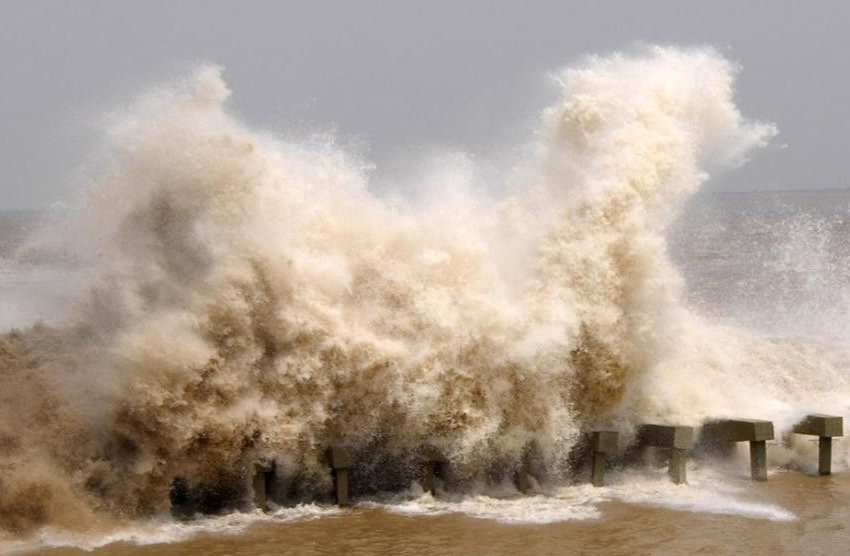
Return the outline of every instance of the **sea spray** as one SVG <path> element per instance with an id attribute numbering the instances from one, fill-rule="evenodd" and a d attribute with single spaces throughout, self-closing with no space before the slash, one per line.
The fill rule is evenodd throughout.
<path id="1" fill-rule="evenodd" d="M 704 321 L 682 302 L 682 281 L 668 258 L 665 231 L 686 199 L 706 180 L 706 161 L 736 164 L 776 133 L 772 126 L 744 121 L 732 101 L 736 68 L 711 49 L 652 48 L 636 54 L 594 58 L 560 75 L 563 98 L 543 114 L 534 162 L 521 172 L 521 186 L 502 200 L 457 193 L 427 207 L 404 207 L 372 195 L 362 163 L 329 143 L 289 144 L 247 128 L 224 109 L 229 92 L 217 67 L 201 68 L 192 80 L 145 95 L 110 128 L 95 177 L 76 206 L 17 254 L 18 261 L 64 260 L 85 270 L 86 287 L 66 325 L 17 331 L 0 339 L 0 516 L 3 530 L 18 535 L 46 524 L 69 529 L 109 527 L 111 522 L 167 513 L 174 478 L 186 480 L 209 510 L 238 506 L 245 501 L 247 471 L 254 460 L 273 461 L 303 495 L 327 491 L 331 475 L 321 461 L 323 448 L 334 441 L 361 446 L 362 480 L 379 490 L 393 483 L 383 475 L 404 466 L 423 443 L 436 444 L 450 456 L 460 477 L 481 477 L 495 464 L 516 468 L 528 443 L 537 445 L 543 462 L 557 478 L 583 428 L 600 424 L 628 427 L 647 419 L 697 424 L 704 417 L 730 413 L 793 416 L 796 401 L 816 399 L 827 390 L 850 392 L 840 366 L 811 344 L 760 340 Z M 836 397 L 820 409 L 847 412 Z"/>

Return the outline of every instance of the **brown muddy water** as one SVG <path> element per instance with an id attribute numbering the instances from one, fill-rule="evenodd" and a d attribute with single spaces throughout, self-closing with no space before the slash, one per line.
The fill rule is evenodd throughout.
<path id="1" fill-rule="evenodd" d="M 737 499 L 766 509 L 759 517 L 713 513 L 740 510 L 739 506 L 712 503 L 704 485 L 675 487 L 657 484 L 666 494 L 679 492 L 685 508 L 701 498 L 702 508 L 691 511 L 612 499 L 599 501 L 597 517 L 543 524 L 512 524 L 455 513 L 436 515 L 401 515 L 397 509 L 360 506 L 331 515 L 288 522 L 265 521 L 225 534 L 210 529 L 180 542 L 140 545 L 120 541 L 88 552 L 80 549 L 61 548 L 32 552 L 49 556 L 93 555 L 175 555 L 225 554 L 250 556 L 272 554 L 303 555 L 346 554 L 379 555 L 423 554 L 430 555 L 559 555 L 563 554 L 612 555 L 815 555 L 847 555 L 850 551 L 850 472 L 822 478 L 791 471 L 774 474 L 767 483 L 751 483 L 741 475 L 719 479 L 735 489 Z M 661 498 L 661 503 L 675 505 L 677 500 Z M 527 508 L 530 518 L 536 507 L 530 503 Z M 454 505 L 457 510 L 466 507 L 463 503 Z M 693 489 L 701 492 L 693 497 Z"/>

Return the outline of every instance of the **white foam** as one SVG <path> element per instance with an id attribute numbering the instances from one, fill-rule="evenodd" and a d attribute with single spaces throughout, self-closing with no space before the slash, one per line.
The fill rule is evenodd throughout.
<path id="1" fill-rule="evenodd" d="M 443 492 L 438 499 L 418 488 L 392 496 L 382 501 L 367 501 L 357 505 L 363 507 L 378 507 L 393 513 L 415 516 L 430 516 L 458 513 L 474 518 L 491 520 L 507 524 L 537 524 L 596 519 L 603 517 L 604 511 L 600 506 L 603 502 L 614 501 L 640 506 L 649 506 L 688 512 L 730 515 L 774 521 L 791 521 L 797 519 L 793 513 L 777 505 L 750 500 L 745 486 L 750 481 L 727 476 L 711 469 L 691 468 L 689 472 L 689 485 L 678 485 L 671 483 L 664 470 L 643 469 L 609 473 L 606 478 L 608 486 L 596 487 L 588 484 L 561 487 L 545 495 L 525 496 L 502 498 L 483 495 L 461 496 Z"/>
<path id="2" fill-rule="evenodd" d="M 154 520 L 136 523 L 132 526 L 105 533 L 92 534 L 71 532 L 50 527 L 41 528 L 35 538 L 24 541 L 18 541 L 4 545 L 0 543 L 0 553 L 10 553 L 23 552 L 44 548 L 71 547 L 89 551 L 114 543 L 128 543 L 138 545 L 148 545 L 183 542 L 203 533 L 222 535 L 239 535 L 251 526 L 262 523 L 288 523 L 311 520 L 340 514 L 343 511 L 336 507 L 311 504 L 304 504 L 293 507 L 279 508 L 269 514 L 261 511 L 239 512 L 213 517 L 202 517 L 189 521 L 175 521 L 171 519 Z"/>
<path id="3" fill-rule="evenodd" d="M 479 519 L 484 519 L 506 524 L 544 524 L 565 521 L 596 519 L 600 514 L 594 504 L 600 500 L 599 493 L 591 490 L 585 490 L 568 498 L 541 495 L 531 496 L 514 496 L 505 498 L 483 495 L 461 496 L 443 492 L 438 499 L 416 487 L 409 492 L 395 495 L 382 502 L 376 501 L 361 502 L 357 507 L 378 508 L 394 513 L 411 516 L 432 516 L 456 513 Z"/>
<path id="4" fill-rule="evenodd" d="M 688 471 L 689 485 L 675 485 L 666 477 L 666 470 L 632 470 L 619 474 L 613 474 L 613 486 L 603 488 L 602 496 L 610 500 L 616 500 L 630 504 L 651 506 L 686 512 L 732 515 L 757 519 L 776 521 L 792 521 L 796 519 L 795 514 L 777 505 L 750 500 L 745 486 L 751 484 L 749 478 L 734 477 L 706 468 L 697 469 L 692 467 Z"/>

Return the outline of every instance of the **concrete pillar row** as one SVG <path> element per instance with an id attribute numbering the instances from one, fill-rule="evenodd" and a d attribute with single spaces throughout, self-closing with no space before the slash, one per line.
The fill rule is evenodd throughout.
<path id="1" fill-rule="evenodd" d="M 729 455 L 735 442 L 749 442 L 751 478 L 757 481 L 767 481 L 767 440 L 774 440 L 774 427 L 772 421 L 748 419 L 724 419 L 707 422 L 702 428 L 698 450 Z M 678 484 L 687 483 L 687 457 L 694 444 L 694 429 L 690 426 L 647 424 L 639 427 L 635 447 L 664 449 L 669 456 L 668 473 L 672 481 Z M 843 417 L 811 413 L 796 424 L 790 433 L 818 436 L 818 474 L 825 475 L 831 474 L 832 438 L 843 436 Z M 590 450 L 591 481 L 594 486 L 604 486 L 606 468 L 610 459 L 618 454 L 619 432 L 612 430 L 596 430 L 588 433 L 588 446 Z M 335 498 L 339 506 L 350 506 L 350 471 L 354 464 L 354 448 L 346 445 L 331 445 L 327 451 L 327 460 L 333 472 Z M 420 453 L 422 488 L 436 496 L 439 483 L 448 479 L 449 461 L 441 450 L 432 445 L 425 445 Z M 249 474 L 254 506 L 265 511 L 269 510 L 268 498 L 275 488 L 276 482 L 274 463 L 253 463 Z M 191 494 L 184 480 L 175 478 L 170 494 L 175 515 L 186 516 L 191 514 Z M 526 493 L 531 490 L 530 465 L 533 443 L 526 452 L 515 477 L 518 491 Z"/>

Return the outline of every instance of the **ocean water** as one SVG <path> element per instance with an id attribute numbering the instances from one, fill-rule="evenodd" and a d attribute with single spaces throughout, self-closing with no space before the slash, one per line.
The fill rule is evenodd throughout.
<path id="1" fill-rule="evenodd" d="M 718 321 L 733 323 L 763 335 L 809 337 L 844 345 L 850 336 L 850 195 L 847 190 L 827 191 L 758 192 L 703 194 L 692 200 L 689 209 L 669 233 L 671 254 L 686 280 L 688 300 L 702 313 Z"/>
<path id="2" fill-rule="evenodd" d="M 88 189 L 60 212 L 0 215 L 0 415 L 0 551 L 339 554 L 565 553 L 633 554 L 842 553 L 848 505 L 850 446 L 836 442 L 832 477 L 815 477 L 816 445 L 787 432 L 807 412 L 850 416 L 849 191 L 701 193 L 711 168 L 738 165 L 772 141 L 775 125 L 747 120 L 734 105 L 735 66 L 711 49 L 650 48 L 633 54 L 591 59 L 559 75 L 562 97 L 541 114 L 540 130 L 503 184 L 482 183 L 473 161 L 461 157 L 437 175 L 411 178 L 420 185 L 392 197 L 371 192 L 369 164 L 323 138 L 297 143 L 245 126 L 226 110 L 229 91 L 218 67 L 204 67 L 181 83 L 157 87 L 113 114 Z M 624 449 L 640 423 L 661 422 L 698 426 L 707 419 L 732 416 L 772 419 L 779 439 L 769 448 L 770 481 L 750 483 L 743 448 L 729 461 L 690 461 L 688 485 L 671 485 L 663 469 L 617 467 L 604 488 L 592 488 L 572 457 L 583 432 L 600 427 L 618 428 Z M 354 509 L 334 509 L 324 448 L 340 441 L 355 447 Z M 435 499 L 417 485 L 417 456 L 423 445 L 435 445 L 451 459 L 452 480 Z M 274 513 L 251 511 L 249 476 L 254 463 L 275 464 L 281 484 Z M 171 517 L 171 487 L 180 478 L 199 517 L 186 522 Z M 520 497 L 510 480 L 530 450 L 534 457 L 535 494 Z"/>

